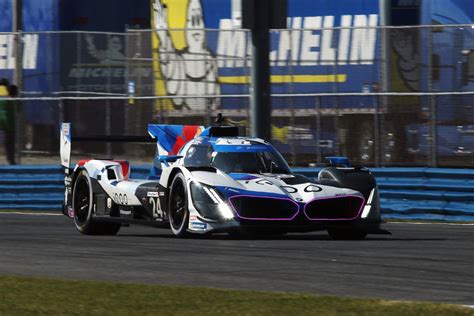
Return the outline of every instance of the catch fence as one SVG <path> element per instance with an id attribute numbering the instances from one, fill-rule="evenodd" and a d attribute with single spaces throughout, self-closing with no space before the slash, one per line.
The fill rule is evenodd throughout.
<path id="1" fill-rule="evenodd" d="M 271 30 L 271 69 L 272 141 L 283 153 L 292 165 L 299 166 L 322 163 L 325 156 L 347 155 L 357 164 L 372 166 L 474 166 L 474 30 L 471 25 L 399 27 L 351 27 L 321 28 L 321 20 L 307 20 L 289 30 Z M 129 30 L 124 33 L 75 32 L 0 33 L 0 77 L 12 79 L 17 76 L 21 82 L 20 97 L 10 100 L 17 105 L 15 124 L 17 156 L 24 162 L 35 162 L 58 152 L 58 126 L 61 121 L 72 121 L 74 133 L 84 135 L 144 135 L 148 123 L 211 125 L 217 113 L 223 113 L 228 124 L 249 126 L 251 52 L 249 31 L 231 29 L 224 26 L 220 29 Z M 92 144 L 73 144 L 74 155 L 121 156 L 139 161 L 153 154 L 154 148 L 150 145 Z M 21 62 L 15 59 L 17 48 L 14 38 L 21 38 Z M 18 63 L 24 69 L 20 72 L 14 71 Z"/>

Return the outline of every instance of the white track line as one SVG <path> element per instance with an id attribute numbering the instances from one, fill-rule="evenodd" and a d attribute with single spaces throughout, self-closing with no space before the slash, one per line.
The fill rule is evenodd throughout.
<path id="1" fill-rule="evenodd" d="M 11 211 L 0 211 L 0 214 L 7 214 L 22 215 L 26 215 L 45 216 L 65 216 L 61 213 L 54 213 L 36 212 L 29 212 Z"/>

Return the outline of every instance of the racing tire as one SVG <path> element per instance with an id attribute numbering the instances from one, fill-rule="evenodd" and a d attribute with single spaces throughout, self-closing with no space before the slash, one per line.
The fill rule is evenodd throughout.
<path id="1" fill-rule="evenodd" d="M 74 223 L 77 230 L 81 233 L 87 235 L 116 235 L 120 229 L 121 225 L 117 223 L 112 223 L 100 222 L 93 219 L 93 199 L 94 197 L 92 188 L 91 179 L 86 170 L 81 170 L 75 180 L 72 199 L 72 205 L 74 213 Z"/>
<path id="2" fill-rule="evenodd" d="M 169 203 L 169 215 L 170 227 L 174 236 L 180 238 L 184 238 L 189 236 L 189 232 L 187 230 L 189 223 L 189 215 L 187 195 L 186 183 L 184 175 L 180 172 L 176 174 L 173 180 L 170 188 Z"/>
<path id="3" fill-rule="evenodd" d="M 350 229 L 342 229 L 335 228 L 331 229 L 328 229 L 328 233 L 331 238 L 335 240 L 361 240 L 366 238 L 367 234 L 366 232 L 360 230 Z"/>

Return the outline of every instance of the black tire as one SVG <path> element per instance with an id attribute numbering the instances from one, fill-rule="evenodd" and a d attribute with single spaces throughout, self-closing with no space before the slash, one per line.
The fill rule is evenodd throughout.
<path id="1" fill-rule="evenodd" d="M 340 229 L 335 228 L 331 229 L 328 229 L 328 233 L 331 238 L 335 240 L 361 240 L 366 238 L 367 234 L 366 232 L 358 230 L 352 229 Z"/>
<path id="2" fill-rule="evenodd" d="M 72 199 L 72 205 L 74 212 L 74 223 L 78 231 L 83 234 L 90 235 L 114 235 L 118 233 L 121 225 L 117 223 L 107 223 L 94 220 L 93 215 L 93 199 L 94 197 L 92 189 L 91 180 L 86 170 L 81 170 L 75 180 Z"/>
<path id="3" fill-rule="evenodd" d="M 180 238 L 186 238 L 189 234 L 187 230 L 189 223 L 189 214 L 187 196 L 187 191 L 185 178 L 183 174 L 181 172 L 177 173 L 172 182 L 170 191 L 169 200 L 169 215 L 170 227 L 174 236 Z"/>

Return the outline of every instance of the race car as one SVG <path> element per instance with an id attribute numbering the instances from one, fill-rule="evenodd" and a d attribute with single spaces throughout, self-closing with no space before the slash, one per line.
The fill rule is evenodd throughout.
<path id="1" fill-rule="evenodd" d="M 329 157 L 330 165 L 320 171 L 317 180 L 312 180 L 302 175 L 293 173 L 282 156 L 269 142 L 258 138 L 239 136 L 239 127 L 208 127 L 189 125 L 169 125 L 149 124 L 147 137 L 72 137 L 71 123 L 63 123 L 60 131 L 61 147 L 61 163 L 65 171 L 65 191 L 63 213 L 73 219 L 76 229 L 83 234 L 117 234 L 121 227 L 133 224 L 144 224 L 169 228 L 175 237 L 184 237 L 194 234 L 208 235 L 214 233 L 225 232 L 233 236 L 268 234 L 280 234 L 326 230 L 333 239 L 363 239 L 368 234 L 389 234 L 381 228 L 379 197 L 375 178 L 368 169 L 350 166 L 348 159 L 343 157 Z M 88 159 L 79 161 L 70 169 L 71 144 L 74 139 L 84 141 L 127 141 L 156 142 L 157 149 L 148 179 L 130 179 L 130 165 L 128 161 L 108 159 Z"/>

